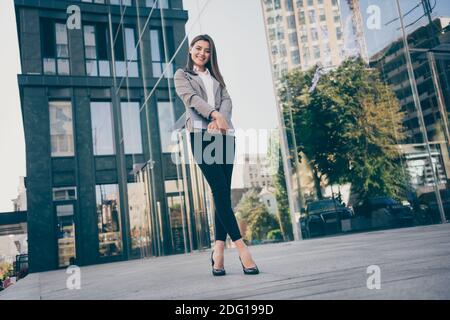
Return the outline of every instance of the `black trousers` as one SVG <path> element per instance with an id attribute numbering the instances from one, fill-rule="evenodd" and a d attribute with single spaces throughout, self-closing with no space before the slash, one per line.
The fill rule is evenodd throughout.
<path id="1" fill-rule="evenodd" d="M 234 163 L 236 142 L 235 141 L 235 136 L 209 132 L 205 128 L 200 132 L 190 132 L 191 149 L 195 160 L 203 174 L 209 185 L 213 195 L 215 207 L 215 240 L 225 241 L 228 233 L 233 241 L 240 240 L 241 236 L 237 221 L 232 208 L 231 201 L 231 181 Z"/>

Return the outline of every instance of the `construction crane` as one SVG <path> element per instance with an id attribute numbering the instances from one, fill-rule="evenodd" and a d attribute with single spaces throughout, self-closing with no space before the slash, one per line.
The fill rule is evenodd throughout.
<path id="1" fill-rule="evenodd" d="M 351 11 L 352 16 L 352 20 L 353 32 L 356 38 L 356 42 L 359 48 L 360 55 L 364 61 L 368 64 L 369 61 L 368 52 L 364 36 L 364 28 L 363 19 L 361 14 L 359 0 L 347 0 L 347 2 Z"/>

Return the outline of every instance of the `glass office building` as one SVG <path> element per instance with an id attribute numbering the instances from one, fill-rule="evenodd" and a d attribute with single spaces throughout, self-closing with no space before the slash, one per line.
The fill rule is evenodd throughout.
<path id="1" fill-rule="evenodd" d="M 418 222 L 439 223 L 450 218 L 449 193 L 450 172 L 448 114 L 450 107 L 449 79 L 450 75 L 450 8 L 447 1 L 371 0 L 261 0 L 269 56 L 272 66 L 274 87 L 278 97 L 278 109 L 284 153 L 285 170 L 289 171 L 287 184 L 291 210 L 295 213 L 293 221 L 298 221 L 302 210 L 308 202 L 327 197 L 342 197 L 345 203 L 355 206 L 362 200 L 361 193 L 395 198 L 399 201 L 412 207 L 416 216 L 428 216 Z M 385 146 L 378 154 L 368 147 L 367 152 L 358 154 L 358 146 L 348 139 L 349 129 L 367 125 L 365 137 L 391 137 L 380 144 Z M 388 168 L 380 169 L 375 162 L 390 156 L 399 173 L 393 181 L 403 181 L 390 190 L 386 185 Z M 351 87 L 369 72 L 386 87 L 375 94 L 363 86 Z M 354 74 L 354 78 L 347 74 L 346 83 L 341 83 L 346 71 L 354 67 L 357 57 L 365 70 Z M 359 107 L 349 118 L 341 117 L 355 101 Z M 333 123 L 328 116 L 337 118 L 341 121 L 334 131 L 330 129 Z M 384 109 L 383 115 L 376 115 L 376 108 L 368 110 L 370 104 Z M 301 120 L 311 116 L 317 127 Z M 364 143 L 368 146 L 375 142 L 367 139 Z M 334 91 L 323 92 L 324 87 Z M 372 95 L 370 103 L 365 98 Z M 321 130 L 327 133 L 320 137 Z M 349 99 L 349 95 L 358 99 Z"/>
<path id="2" fill-rule="evenodd" d="M 145 0 L 84 0 L 80 1 L 48 0 L 38 1 L 16 0 L 15 5 L 21 57 L 22 74 L 18 76 L 26 142 L 27 170 L 29 256 L 31 271 L 35 272 L 63 267 L 73 264 L 84 265 L 188 252 L 210 247 L 210 213 L 209 194 L 202 177 L 194 170 L 171 161 L 173 153 L 180 149 L 171 138 L 174 124 L 184 114 L 184 106 L 175 96 L 173 72 L 187 63 L 185 54 L 173 57 L 176 47 L 187 53 L 185 26 L 188 16 L 180 0 L 153 1 Z"/>

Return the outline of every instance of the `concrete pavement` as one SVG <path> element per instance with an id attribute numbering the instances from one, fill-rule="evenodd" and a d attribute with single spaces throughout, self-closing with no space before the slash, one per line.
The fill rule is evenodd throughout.
<path id="1" fill-rule="evenodd" d="M 91 266 L 81 268 L 81 290 L 68 290 L 65 283 L 70 275 L 61 270 L 29 275 L 0 294 L 0 299 L 236 299 L 407 299 L 450 299 L 450 224 L 362 233 L 292 242 L 253 246 L 251 250 L 261 272 L 255 276 L 244 275 L 235 249 L 227 249 L 225 253 L 225 267 L 228 275 L 221 277 L 212 277 L 208 250 L 201 252 Z M 380 289 L 368 289 L 367 280 L 372 275 L 367 273 L 367 268 L 373 264 L 380 268 Z"/>

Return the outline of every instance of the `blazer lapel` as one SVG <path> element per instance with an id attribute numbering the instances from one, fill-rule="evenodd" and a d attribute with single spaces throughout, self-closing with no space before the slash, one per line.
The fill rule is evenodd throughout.
<path id="1" fill-rule="evenodd" d="M 205 95 L 206 97 L 207 95 L 206 89 L 203 82 L 198 74 L 192 74 L 191 72 L 191 78 L 198 83 L 200 87 L 203 91 Z"/>
<path id="2" fill-rule="evenodd" d="M 207 92 L 204 84 L 202 80 L 198 74 L 194 71 L 189 71 L 191 72 L 188 72 L 191 78 L 192 79 L 197 82 L 203 92 L 205 97 L 207 97 Z M 214 98 L 215 98 L 219 89 L 220 85 L 220 84 L 211 74 L 211 77 L 213 81 L 213 94 Z"/>

